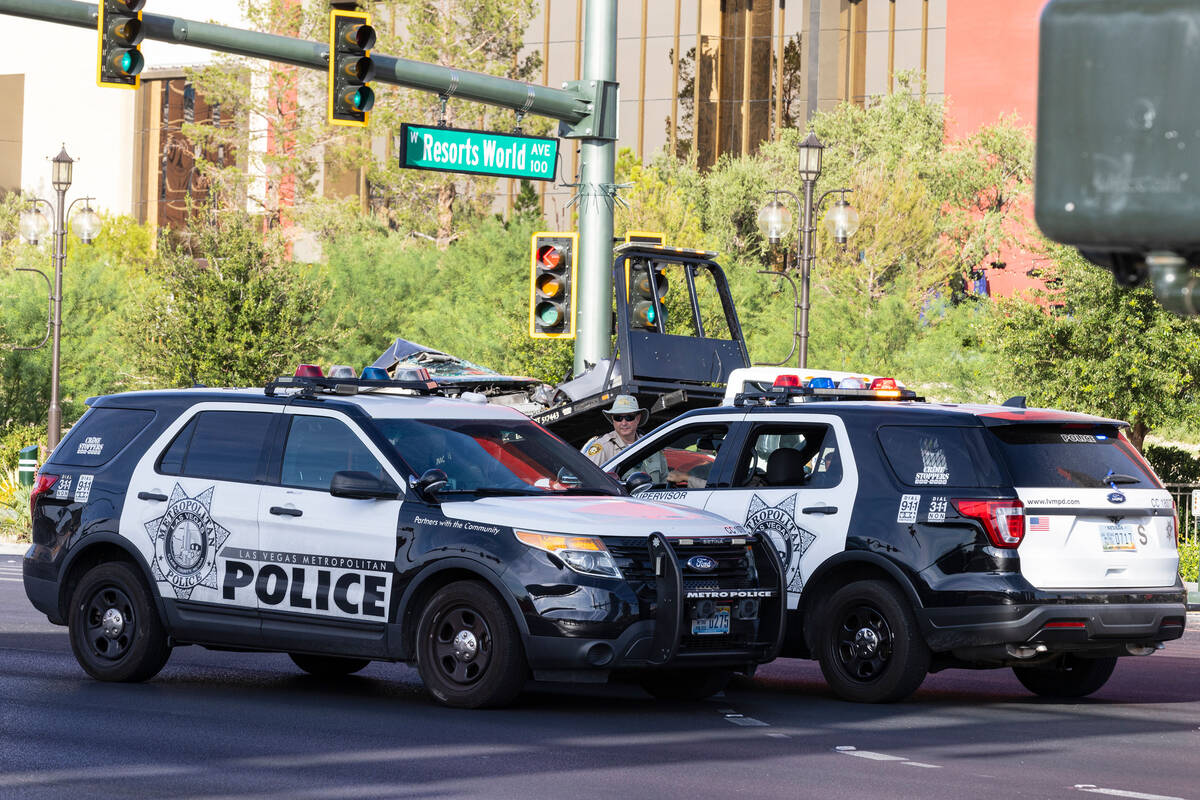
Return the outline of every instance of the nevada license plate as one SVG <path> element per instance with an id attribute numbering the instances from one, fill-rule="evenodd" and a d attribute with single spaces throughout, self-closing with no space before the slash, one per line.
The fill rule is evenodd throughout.
<path id="1" fill-rule="evenodd" d="M 1101 527 L 1101 538 L 1103 551 L 1107 552 L 1116 551 L 1135 551 L 1136 547 L 1133 530 L 1129 527 L 1117 524 L 1109 524 Z"/>
<path id="2" fill-rule="evenodd" d="M 728 606 L 718 606 L 716 614 L 710 617 L 697 618 L 692 621 L 691 634 L 697 635 L 730 634 L 730 611 Z"/>

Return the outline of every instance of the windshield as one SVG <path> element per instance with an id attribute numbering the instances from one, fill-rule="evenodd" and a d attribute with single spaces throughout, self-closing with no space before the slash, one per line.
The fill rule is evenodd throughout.
<path id="1" fill-rule="evenodd" d="M 551 493 L 570 494 L 622 494 L 613 480 L 579 452 L 529 420 L 378 419 L 376 425 L 417 476 L 431 469 L 440 469 L 447 474 L 447 485 L 438 493 L 456 492 L 486 494 L 539 495 Z"/>
<path id="2" fill-rule="evenodd" d="M 1000 425 L 990 429 L 1000 443 L 1002 451 L 1016 486 L 1067 488 L 1159 488 L 1159 482 L 1144 466 L 1141 458 L 1114 426 L 1034 425 Z"/>

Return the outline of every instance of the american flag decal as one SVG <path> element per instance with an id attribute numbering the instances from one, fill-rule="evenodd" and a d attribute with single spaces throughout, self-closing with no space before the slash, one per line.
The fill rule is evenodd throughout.
<path id="1" fill-rule="evenodd" d="M 1029 532 L 1048 532 L 1049 528 L 1049 517 L 1043 516 L 1031 516 L 1029 519 Z"/>

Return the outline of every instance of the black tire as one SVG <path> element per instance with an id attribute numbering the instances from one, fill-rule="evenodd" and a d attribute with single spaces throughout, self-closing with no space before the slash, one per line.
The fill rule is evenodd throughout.
<path id="1" fill-rule="evenodd" d="M 892 584 L 875 580 L 863 580 L 844 586 L 833 594 L 823 608 L 823 622 L 819 635 L 817 654 L 824 677 L 838 696 L 852 702 L 879 703 L 898 701 L 912 694 L 924 680 L 930 664 L 930 652 L 918 628 L 907 598 Z"/>
<path id="2" fill-rule="evenodd" d="M 730 681 L 733 673 L 728 669 L 711 669 L 667 670 L 644 671 L 638 675 L 639 684 L 648 693 L 658 699 L 665 700 L 698 700 L 710 697 L 724 689 Z"/>
<path id="3" fill-rule="evenodd" d="M 1019 681 L 1030 691 L 1039 696 L 1061 698 L 1081 698 L 1096 692 L 1108 681 L 1114 670 L 1117 661 L 1117 657 L 1085 658 L 1068 654 L 1045 666 L 1013 667 L 1013 671 Z"/>
<path id="4" fill-rule="evenodd" d="M 334 678 L 349 675 L 360 671 L 370 664 L 370 659 L 294 653 L 289 653 L 289 657 L 299 668 L 312 675 L 321 677 Z"/>
<path id="5" fill-rule="evenodd" d="M 145 582 L 134 566 L 121 562 L 111 562 L 94 567 L 85 574 L 73 592 L 68 619 L 70 639 L 75 658 L 87 673 L 98 680 L 120 682 L 140 682 L 155 676 L 167 662 L 171 650 L 166 633 Z"/>
<path id="6" fill-rule="evenodd" d="M 529 675 L 518 629 L 502 600 L 488 587 L 473 581 L 462 581 L 450 584 L 437 591 L 423 610 L 418 626 L 416 651 L 418 671 L 427 689 L 444 705 L 463 708 L 497 707 L 509 704 L 520 693 Z"/>

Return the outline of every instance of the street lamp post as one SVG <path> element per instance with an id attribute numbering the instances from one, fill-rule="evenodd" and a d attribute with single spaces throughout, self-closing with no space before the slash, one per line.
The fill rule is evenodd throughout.
<path id="1" fill-rule="evenodd" d="M 61 412 L 59 392 L 61 318 L 62 314 L 62 272 L 65 259 L 66 221 L 76 202 L 85 201 L 85 208 L 74 220 L 75 233 L 86 243 L 91 243 L 99 232 L 100 219 L 87 202 L 92 198 L 78 198 L 67 207 L 64 197 L 72 182 L 72 170 L 74 161 L 67 153 L 64 146 L 52 160 L 52 184 L 55 190 L 57 203 L 53 204 L 43 199 L 34 198 L 30 209 L 21 214 L 20 231 L 23 238 L 32 244 L 37 244 L 50 226 L 38 205 L 43 204 L 49 208 L 54 216 L 52 261 L 54 266 L 53 284 L 40 270 L 32 269 L 44 276 L 51 287 L 48 314 L 48 335 L 51 340 L 51 394 L 48 415 L 47 447 L 50 452 L 57 446 L 61 431 Z M 45 344 L 44 340 L 33 348 L 17 349 L 36 349 Z"/>
<path id="2" fill-rule="evenodd" d="M 799 299 L 795 303 L 798 314 L 798 325 L 794 320 L 793 351 L 799 345 L 797 364 L 801 369 L 807 367 L 810 273 L 815 256 L 813 250 L 814 217 L 828 197 L 834 194 L 840 195 L 824 218 L 824 224 L 841 246 L 858 230 L 859 216 L 845 199 L 845 194 L 854 190 L 847 188 L 834 189 L 826 192 L 814 203 L 815 185 L 822 172 L 823 145 L 811 131 L 799 147 L 799 173 L 803 186 L 803 201 L 788 190 L 772 190 L 773 199 L 758 213 L 758 225 L 771 244 L 778 244 L 792 224 L 791 210 L 777 199 L 779 195 L 786 195 L 794 202 L 801 213 L 802 226 L 799 232 L 801 285 Z M 767 272 L 789 280 L 795 293 L 795 285 L 785 268 L 785 273 Z M 775 365 L 786 363 L 792 355 L 790 350 L 787 358 Z"/>

